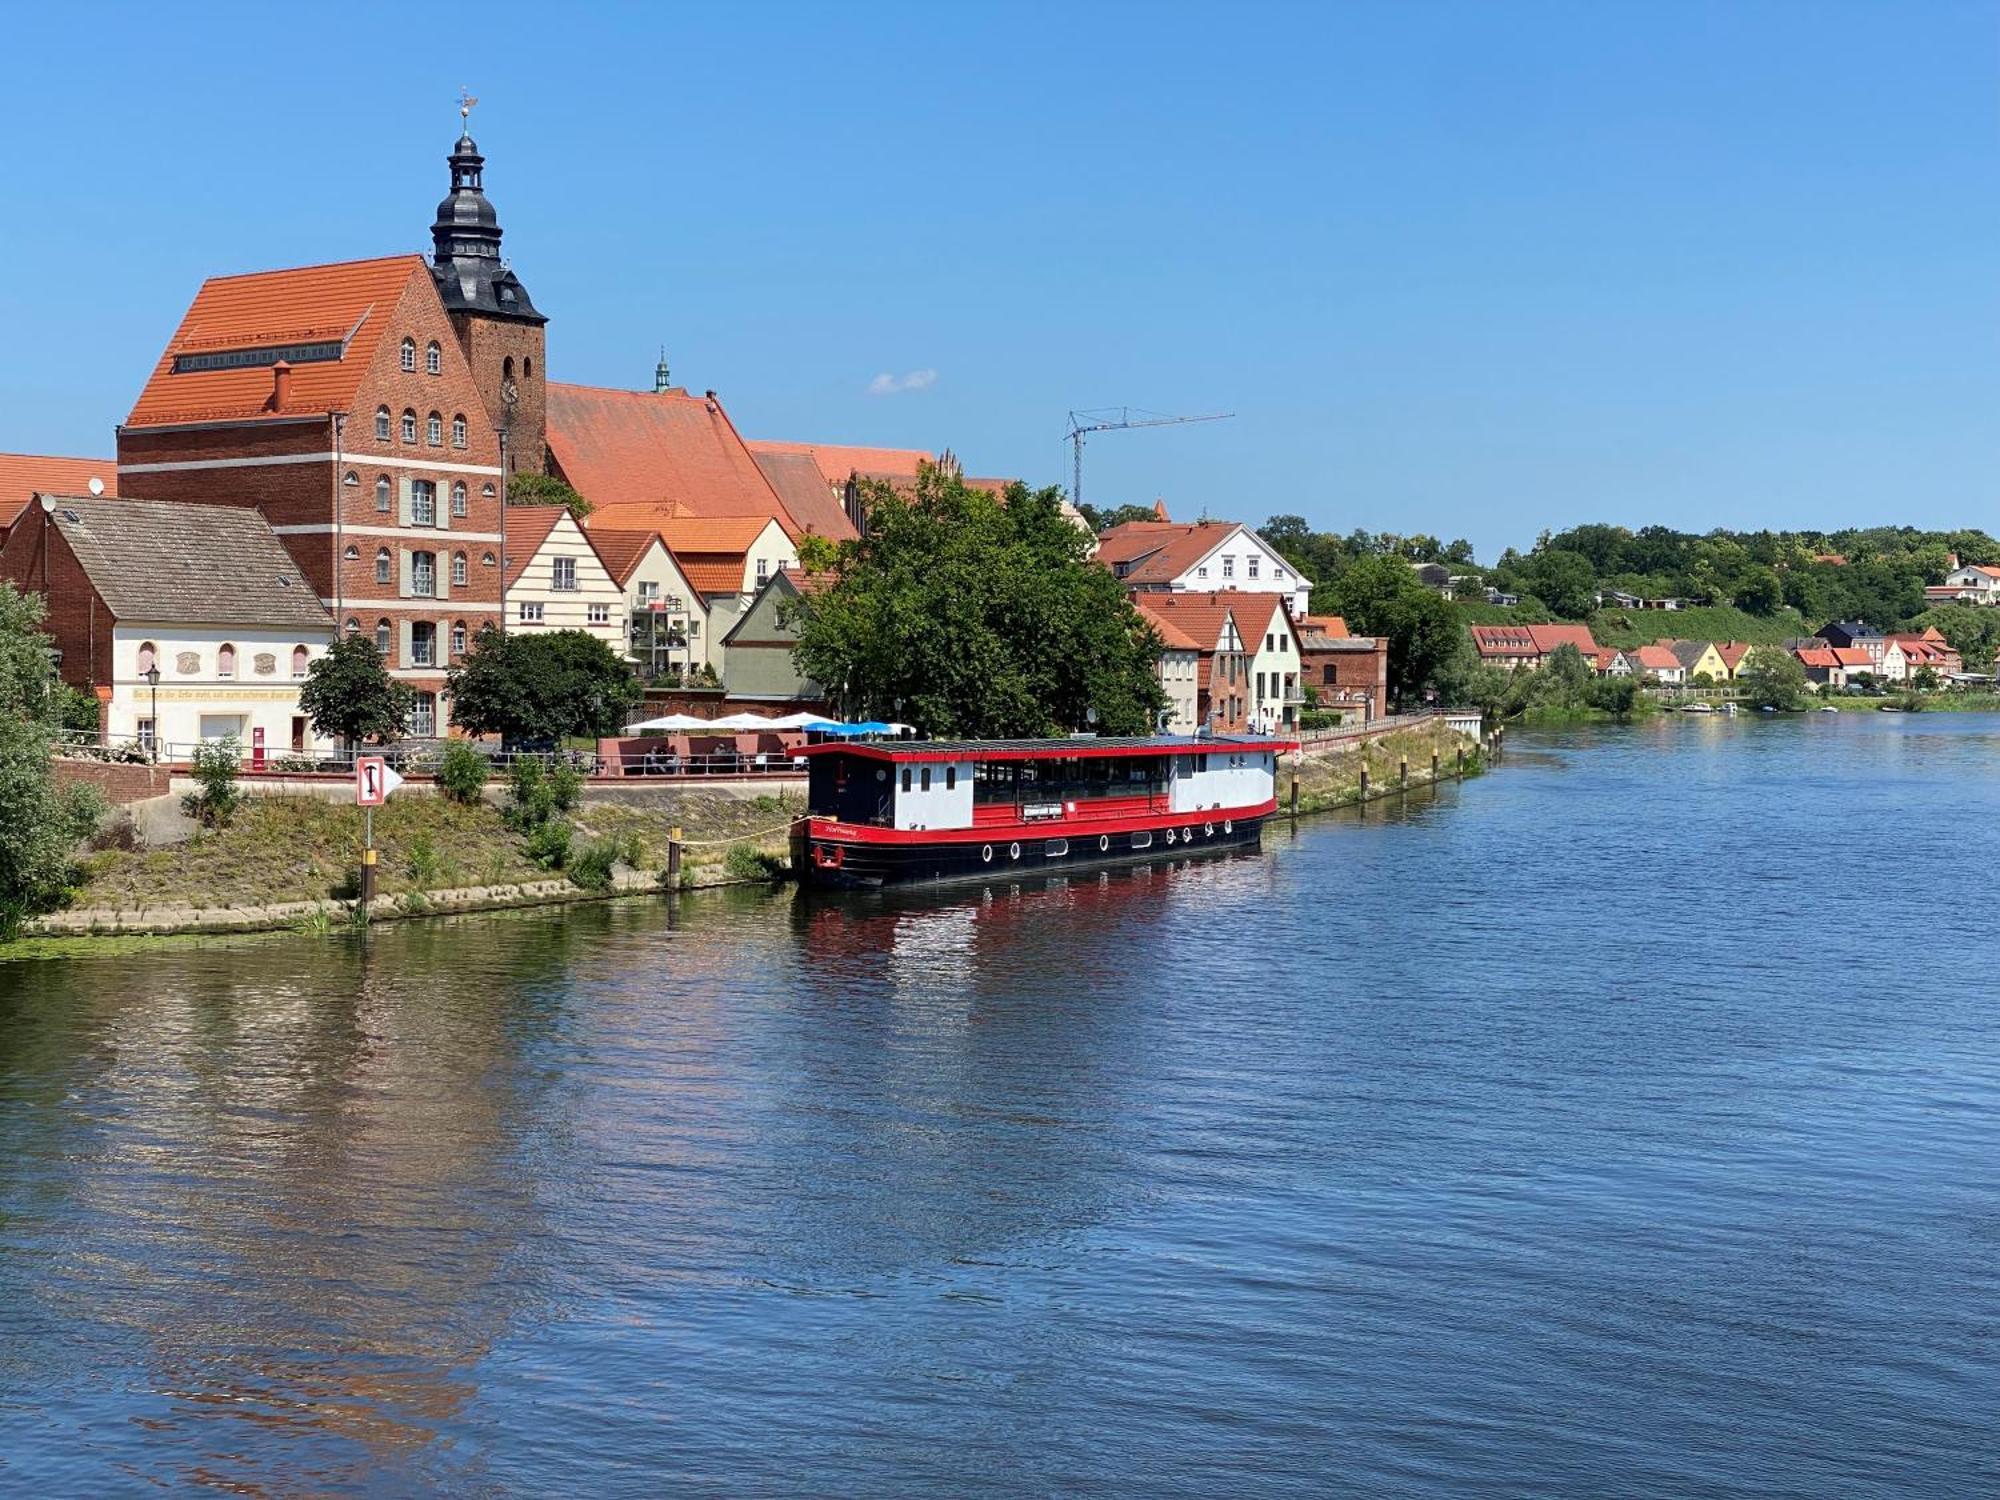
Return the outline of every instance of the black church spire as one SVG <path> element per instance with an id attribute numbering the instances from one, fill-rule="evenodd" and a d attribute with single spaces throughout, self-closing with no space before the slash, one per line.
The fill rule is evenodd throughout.
<path id="1" fill-rule="evenodd" d="M 447 160 L 451 170 L 451 190 L 439 205 L 432 229 L 434 246 L 432 270 L 446 308 L 453 312 L 472 312 L 539 324 L 547 319 L 535 309 L 524 286 L 500 258 L 502 232 L 494 208 L 483 192 L 483 158 L 470 134 L 467 123 Z M 469 104 L 461 112 L 469 115 Z"/>

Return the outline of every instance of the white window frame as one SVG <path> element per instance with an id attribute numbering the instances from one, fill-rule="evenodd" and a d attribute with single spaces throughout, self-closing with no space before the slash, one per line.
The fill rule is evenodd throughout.
<path id="1" fill-rule="evenodd" d="M 552 559 L 551 570 L 551 589 L 557 591 L 571 592 L 579 589 L 576 558 L 565 556 L 557 556 Z"/>
<path id="2" fill-rule="evenodd" d="M 520 605 L 520 622 L 524 624 L 538 624 L 544 621 L 544 606 L 541 601 L 523 600 Z"/>

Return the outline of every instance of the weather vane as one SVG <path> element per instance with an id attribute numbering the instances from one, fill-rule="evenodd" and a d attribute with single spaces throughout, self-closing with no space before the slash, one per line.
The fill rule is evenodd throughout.
<path id="1" fill-rule="evenodd" d="M 469 116 L 473 108 L 477 106 L 479 102 L 478 97 L 470 95 L 469 91 L 462 86 L 458 102 L 462 120 L 469 123 Z"/>

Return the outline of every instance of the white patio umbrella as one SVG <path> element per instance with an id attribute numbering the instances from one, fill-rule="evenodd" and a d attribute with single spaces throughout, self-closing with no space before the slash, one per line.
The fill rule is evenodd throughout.
<path id="1" fill-rule="evenodd" d="M 635 734 L 653 731 L 677 732 L 704 728 L 710 725 L 711 721 L 684 714 L 672 714 L 626 725 L 625 733 Z"/>
<path id="2" fill-rule="evenodd" d="M 767 730 L 773 727 L 773 721 L 763 716 L 745 712 L 725 716 L 705 722 L 702 727 L 725 731 Z"/>
<path id="3" fill-rule="evenodd" d="M 773 719 L 769 727 L 776 729 L 795 730 L 820 728 L 833 726 L 838 722 L 821 715 L 802 712 L 798 712 Z"/>

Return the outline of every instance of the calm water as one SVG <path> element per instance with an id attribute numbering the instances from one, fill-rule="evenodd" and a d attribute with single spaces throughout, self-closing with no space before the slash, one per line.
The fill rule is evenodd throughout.
<path id="1" fill-rule="evenodd" d="M 1995 1016 L 2000 720 L 1868 715 L 1519 737 L 1504 771 L 1396 814 L 1311 822 L 1254 857 L 1037 889 L 831 905 L 746 893 L 387 928 L 366 945 L 289 938 L 0 967 L 0 1494 L 615 1495 L 1974 1495 L 2000 1487 L 2000 1020 Z"/>

